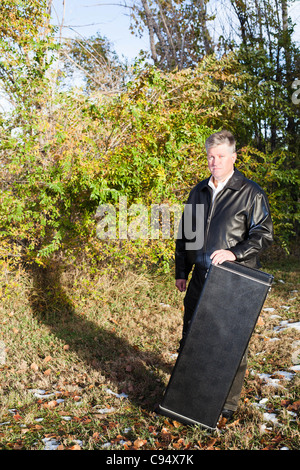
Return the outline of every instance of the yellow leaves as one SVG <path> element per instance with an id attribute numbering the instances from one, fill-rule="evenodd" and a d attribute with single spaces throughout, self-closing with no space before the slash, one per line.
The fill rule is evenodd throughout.
<path id="1" fill-rule="evenodd" d="M 156 172 L 158 179 L 163 180 L 163 182 L 166 178 L 166 173 L 164 168 L 160 166 L 160 167 L 157 168 Z"/>

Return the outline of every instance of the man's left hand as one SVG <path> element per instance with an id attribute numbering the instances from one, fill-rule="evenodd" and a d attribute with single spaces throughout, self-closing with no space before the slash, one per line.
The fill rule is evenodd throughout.
<path id="1" fill-rule="evenodd" d="M 212 261 L 212 264 L 221 264 L 225 261 L 235 261 L 236 259 L 236 257 L 231 251 L 222 249 L 220 250 L 218 250 L 214 251 L 210 257 Z"/>

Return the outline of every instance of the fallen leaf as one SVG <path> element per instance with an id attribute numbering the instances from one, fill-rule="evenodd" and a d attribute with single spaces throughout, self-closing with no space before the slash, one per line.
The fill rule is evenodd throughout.
<path id="1" fill-rule="evenodd" d="M 15 413 L 17 414 L 14 414 L 13 419 L 17 421 L 22 419 L 22 418 L 19 413 Z"/>
<path id="2" fill-rule="evenodd" d="M 44 362 L 46 363 L 52 360 L 52 357 L 49 355 L 44 358 Z"/>
<path id="3" fill-rule="evenodd" d="M 168 428 L 164 427 L 161 429 L 161 432 L 164 434 L 170 434 L 170 430 Z"/>
<path id="4" fill-rule="evenodd" d="M 282 441 L 283 439 L 282 435 L 279 434 L 275 436 L 272 440 L 272 442 L 278 443 Z"/>
<path id="5" fill-rule="evenodd" d="M 210 447 L 214 446 L 218 439 L 219 438 L 213 438 L 209 440 L 207 444 L 207 447 Z"/>
<path id="6" fill-rule="evenodd" d="M 145 445 L 147 442 L 146 440 L 138 439 L 134 441 L 134 446 L 138 448 L 139 448 Z"/>
<path id="7" fill-rule="evenodd" d="M 52 409 L 56 407 L 58 404 L 56 400 L 51 400 L 53 401 L 48 402 L 47 407 L 48 408 Z"/>
<path id="8" fill-rule="evenodd" d="M 227 425 L 227 427 L 233 427 L 237 425 L 239 423 L 240 419 L 238 419 L 234 421 Z"/>
<path id="9" fill-rule="evenodd" d="M 287 400 L 283 400 L 280 402 L 281 406 L 287 406 L 291 404 L 289 403 L 291 403 L 289 399 L 285 399 Z"/>
<path id="10" fill-rule="evenodd" d="M 173 421 L 173 424 L 175 428 L 179 428 L 181 425 L 182 424 L 176 421 Z"/>
<path id="11" fill-rule="evenodd" d="M 181 444 L 178 440 L 177 442 L 175 442 L 172 444 L 175 449 L 180 449 L 182 446 L 182 442 Z"/>
<path id="12" fill-rule="evenodd" d="M 297 401 L 296 401 L 292 404 L 289 405 L 287 409 L 290 411 L 295 411 L 297 412 L 299 410 L 300 406 L 300 400 L 299 400 Z"/>
<path id="13" fill-rule="evenodd" d="M 218 428 L 221 429 L 225 427 L 227 420 L 226 418 L 222 417 L 221 417 L 217 425 Z"/>
<path id="14" fill-rule="evenodd" d="M 188 450 L 192 445 L 193 444 L 189 443 L 184 447 L 184 450 Z"/>
<path id="15" fill-rule="evenodd" d="M 164 424 L 169 427 L 173 427 L 173 426 L 168 420 L 164 420 Z"/>
<path id="16" fill-rule="evenodd" d="M 265 322 L 264 321 L 262 318 L 263 317 L 259 317 L 257 321 L 257 325 L 259 326 L 263 326 Z"/>
<path id="17" fill-rule="evenodd" d="M 32 370 L 37 371 L 38 371 L 39 368 L 38 367 L 36 363 L 32 363 L 30 367 Z"/>
<path id="18" fill-rule="evenodd" d="M 69 450 L 81 450 L 81 449 L 80 445 L 76 444 L 74 445 L 70 447 L 69 446 Z"/>
<path id="19" fill-rule="evenodd" d="M 16 450 L 23 450 L 23 445 L 24 444 L 20 443 L 21 444 L 17 443 L 13 445 L 13 449 Z"/>

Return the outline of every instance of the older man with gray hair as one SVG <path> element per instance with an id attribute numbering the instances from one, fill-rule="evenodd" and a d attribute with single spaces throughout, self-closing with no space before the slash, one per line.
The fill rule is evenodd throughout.
<path id="1" fill-rule="evenodd" d="M 192 222 L 193 230 L 185 230 L 185 221 L 183 213 L 182 220 L 182 236 L 176 240 L 176 251 L 175 255 L 176 271 L 176 286 L 181 292 L 186 291 L 184 302 L 183 336 L 181 342 L 182 347 L 186 333 L 199 299 L 204 283 L 206 274 L 210 264 L 221 264 L 225 261 L 235 261 L 250 267 L 259 268 L 259 254 L 273 242 L 273 227 L 268 200 L 264 191 L 254 182 L 248 179 L 234 167 L 237 158 L 235 137 L 228 131 L 224 130 L 213 134 L 206 141 L 206 147 L 208 167 L 212 176 L 200 182 L 191 190 L 187 203 L 192 209 Z M 223 416 L 229 419 L 237 408 L 247 366 L 246 353 L 242 360 L 224 407 Z M 202 205 L 203 209 L 202 216 L 203 244 L 194 248 L 185 235 L 189 233 L 195 233 L 194 229 L 200 225 L 198 220 L 196 224 L 196 205 Z M 192 276 L 186 292 L 188 276 L 193 269 Z"/>

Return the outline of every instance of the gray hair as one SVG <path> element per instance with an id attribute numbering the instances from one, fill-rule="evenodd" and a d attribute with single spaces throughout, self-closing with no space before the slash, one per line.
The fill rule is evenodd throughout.
<path id="1" fill-rule="evenodd" d="M 226 130 L 224 130 L 215 133 L 208 137 L 205 143 L 206 151 L 211 148 L 215 147 L 219 145 L 226 144 L 231 148 L 233 154 L 236 150 L 236 142 L 235 138 L 232 133 Z"/>

